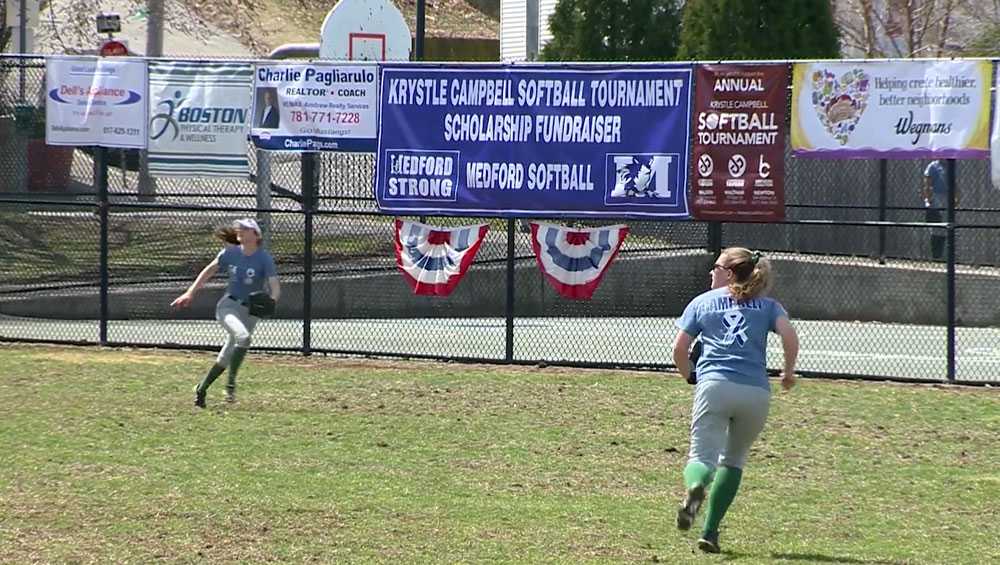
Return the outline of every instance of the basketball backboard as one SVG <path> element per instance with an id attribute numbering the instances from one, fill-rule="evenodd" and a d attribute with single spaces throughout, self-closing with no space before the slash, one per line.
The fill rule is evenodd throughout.
<path id="1" fill-rule="evenodd" d="M 340 0 L 327 16 L 321 30 L 320 58 L 335 60 L 384 61 L 409 61 L 412 41 L 409 29 L 401 13 L 390 0 Z"/>

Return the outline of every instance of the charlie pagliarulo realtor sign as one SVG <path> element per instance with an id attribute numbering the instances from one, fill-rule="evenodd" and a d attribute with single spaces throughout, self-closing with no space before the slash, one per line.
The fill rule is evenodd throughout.
<path id="1" fill-rule="evenodd" d="M 146 62 L 138 59 L 52 56 L 46 59 L 46 144 L 53 145 L 91 146 L 134 148 L 146 148 L 147 100 Z"/>
<path id="2" fill-rule="evenodd" d="M 375 150 L 376 122 L 377 68 L 375 64 L 258 64 L 255 70 L 254 108 L 251 136 L 256 146 L 263 149 L 289 151 L 320 151 L 331 150 L 371 152 Z"/>

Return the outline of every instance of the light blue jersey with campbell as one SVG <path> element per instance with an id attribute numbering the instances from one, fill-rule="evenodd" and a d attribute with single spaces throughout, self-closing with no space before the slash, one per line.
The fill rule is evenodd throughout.
<path id="1" fill-rule="evenodd" d="M 776 330 L 777 319 L 788 316 L 781 304 L 772 298 L 760 297 L 738 302 L 732 298 L 728 286 L 706 292 L 693 299 L 676 323 L 677 327 L 693 337 L 701 336 L 703 350 L 696 367 L 698 381 L 723 380 L 770 389 L 766 371 L 766 345 L 768 333 Z"/>
<path id="2" fill-rule="evenodd" d="M 246 300 L 250 293 L 263 290 L 267 279 L 277 274 L 275 264 L 271 255 L 262 248 L 258 248 L 254 253 L 248 256 L 243 253 L 240 246 L 235 245 L 224 248 L 217 256 L 219 268 L 228 274 L 228 282 L 227 293 L 240 300 Z"/>

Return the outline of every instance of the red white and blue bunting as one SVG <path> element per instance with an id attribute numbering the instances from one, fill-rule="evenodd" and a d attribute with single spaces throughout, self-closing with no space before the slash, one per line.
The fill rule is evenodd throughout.
<path id="1" fill-rule="evenodd" d="M 562 297 L 573 299 L 590 299 L 620 248 L 629 231 L 625 224 L 592 229 L 574 229 L 552 224 L 531 222 L 532 244 L 539 267 L 548 281 Z"/>
<path id="2" fill-rule="evenodd" d="M 488 230 L 488 224 L 448 228 L 395 219 L 395 243 L 397 264 L 414 293 L 420 295 L 448 296 L 457 285 L 469 268 Z"/>

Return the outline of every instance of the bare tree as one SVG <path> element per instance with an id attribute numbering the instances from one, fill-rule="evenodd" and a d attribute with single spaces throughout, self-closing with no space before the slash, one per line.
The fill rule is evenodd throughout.
<path id="1" fill-rule="evenodd" d="M 831 0 L 841 32 L 844 53 L 848 56 L 877 57 L 934 57 L 971 54 L 984 54 L 984 47 L 991 47 L 1000 35 L 1000 0 Z"/>
<path id="2" fill-rule="evenodd" d="M 1000 13 L 1000 0 L 985 2 L 981 0 L 832 0 L 836 19 L 841 31 L 844 53 L 849 56 L 905 58 L 947 56 L 960 51 L 976 24 L 976 13 L 981 17 L 990 11 L 990 3 L 994 17 Z"/>
<path id="3" fill-rule="evenodd" d="M 252 15 L 256 9 L 254 0 L 226 0 L 222 2 L 208 2 L 204 0 L 170 0 L 165 2 L 164 22 L 166 29 L 206 41 L 211 35 L 209 22 L 231 34 L 255 52 L 260 53 L 266 49 L 258 39 L 260 32 Z M 108 2 L 101 0 L 47 0 L 43 5 L 37 35 L 39 42 L 63 52 L 77 52 L 95 49 L 95 18 L 98 13 L 107 9 Z M 146 18 L 146 0 L 119 0 L 117 6 L 122 12 L 123 19 L 136 18 Z"/>
<path id="4" fill-rule="evenodd" d="M 963 38 L 962 47 L 962 54 L 970 56 L 988 56 L 993 57 L 1000 56 L 1000 0 L 981 0 L 967 2 L 967 10 L 971 24 L 968 31 Z"/>
<path id="5" fill-rule="evenodd" d="M 960 2 L 962 10 L 973 20 L 984 26 L 991 26 L 1000 24 L 1000 0 L 965 0 Z"/>

